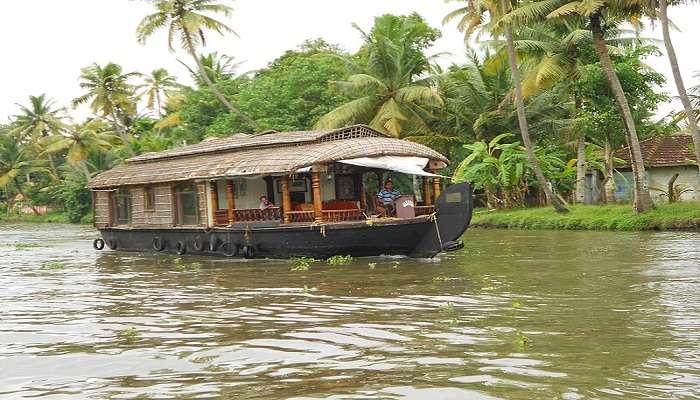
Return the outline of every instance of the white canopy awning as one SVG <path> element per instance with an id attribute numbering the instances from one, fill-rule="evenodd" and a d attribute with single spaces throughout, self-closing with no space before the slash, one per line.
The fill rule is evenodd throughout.
<path id="1" fill-rule="evenodd" d="M 371 168 L 375 168 L 393 171 L 413 175 L 438 177 L 439 175 L 424 171 L 424 169 L 429 162 L 428 158 L 409 156 L 381 156 L 377 157 L 365 157 L 343 160 L 337 162 L 353 165 Z"/>

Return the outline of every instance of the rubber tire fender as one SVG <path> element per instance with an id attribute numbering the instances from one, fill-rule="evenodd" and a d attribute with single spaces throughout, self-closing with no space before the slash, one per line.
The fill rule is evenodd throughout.
<path id="1" fill-rule="evenodd" d="M 187 253 L 187 249 L 186 244 L 182 241 L 178 241 L 175 246 L 176 253 L 179 255 L 183 255 Z"/>
<path id="2" fill-rule="evenodd" d="M 444 243 L 443 248 L 444 251 L 449 252 L 459 250 L 463 248 L 465 244 L 460 240 L 456 240 L 458 241 L 451 241 Z"/>
<path id="3" fill-rule="evenodd" d="M 239 246 L 235 244 L 228 242 L 222 244 L 220 248 L 221 248 L 223 254 L 228 257 L 233 257 L 237 255 L 239 250 Z"/>
<path id="4" fill-rule="evenodd" d="M 192 248 L 196 251 L 200 252 L 204 250 L 205 246 L 204 240 L 200 236 L 196 236 L 193 241 L 192 244 Z"/>
<path id="5" fill-rule="evenodd" d="M 159 252 L 163 251 L 165 248 L 165 242 L 161 237 L 157 236 L 153 238 L 152 245 L 153 249 Z"/>
<path id="6" fill-rule="evenodd" d="M 98 238 L 93 241 L 93 248 L 96 250 L 103 250 L 105 246 L 105 242 L 103 239 L 99 238 Z"/>
<path id="7" fill-rule="evenodd" d="M 108 248 L 112 250 L 116 250 L 118 245 L 117 241 L 114 239 L 109 239 L 104 242 L 107 244 Z"/>

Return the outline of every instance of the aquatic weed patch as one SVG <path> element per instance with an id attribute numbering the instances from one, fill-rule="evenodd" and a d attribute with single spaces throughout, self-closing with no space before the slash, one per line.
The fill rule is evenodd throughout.
<path id="1" fill-rule="evenodd" d="M 13 244 L 8 244 L 8 246 L 13 247 L 17 250 L 27 250 L 44 247 L 44 246 L 41 245 L 36 243 L 28 243 L 21 242 Z"/>
<path id="2" fill-rule="evenodd" d="M 326 260 L 327 264 L 335 266 L 340 265 L 347 265 L 351 263 L 353 259 L 351 255 L 335 255 L 331 257 L 330 257 Z"/>
<path id="3" fill-rule="evenodd" d="M 318 260 L 309 257 L 305 257 L 301 256 L 303 257 L 292 257 L 290 260 L 295 263 L 294 267 L 291 268 L 292 271 L 309 271 L 310 269 L 310 265 L 313 263 L 317 262 Z"/>
<path id="4" fill-rule="evenodd" d="M 48 269 L 57 270 L 65 268 L 65 264 L 64 264 L 60 262 L 54 262 L 46 261 L 41 264 L 42 268 Z"/>

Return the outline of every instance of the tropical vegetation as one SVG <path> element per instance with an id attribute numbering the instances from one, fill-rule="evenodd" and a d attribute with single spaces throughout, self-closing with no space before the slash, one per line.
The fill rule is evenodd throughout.
<path id="1" fill-rule="evenodd" d="M 71 222 L 89 218 L 91 196 L 85 185 L 94 175 L 139 153 L 163 150 L 235 133 L 333 128 L 353 124 L 365 124 L 393 136 L 423 143 L 447 155 L 453 162 L 449 170 L 454 181 L 473 181 L 478 202 L 491 209 L 550 205 L 559 213 L 575 215 L 585 208 L 571 204 L 583 202 L 585 171 L 599 170 L 605 182 L 604 200 L 613 204 L 617 165 L 614 150 L 626 145 L 631 151 L 633 202 L 628 213 L 643 213 L 653 209 L 639 144 L 644 138 L 688 130 L 696 140 L 695 151 L 700 152 L 697 117 L 700 106 L 700 85 L 685 88 L 671 40 L 667 8 L 678 3 L 548 0 L 532 1 L 456 0 L 454 11 L 446 15 L 442 29 L 456 29 L 464 33 L 467 62 L 449 65 L 431 50 L 443 33 L 417 14 L 376 16 L 372 27 L 354 26 L 363 45 L 353 53 L 320 38 L 307 40 L 256 71 L 241 72 L 239 57 L 205 49 L 209 35 L 236 34 L 225 18 L 234 11 L 225 0 L 154 0 L 152 13 L 133 23 L 140 43 L 146 45 L 155 32 L 166 31 L 169 50 L 183 50 L 190 58 L 182 62 L 193 83 L 185 83 L 163 67 L 147 72 L 127 71 L 117 62 L 93 63 L 76 72 L 82 93 L 69 104 L 57 104 L 49 94 L 31 94 L 0 129 L 0 207 L 7 216 L 23 208 L 39 215 L 41 206 L 62 211 Z M 655 42 L 643 39 L 635 30 L 648 20 L 658 20 L 683 108 L 665 119 L 656 117 L 658 106 L 670 98 L 660 90 L 666 79 L 647 65 L 646 58 L 659 52 Z M 78 121 L 73 110 L 78 107 L 90 109 L 88 118 Z"/>

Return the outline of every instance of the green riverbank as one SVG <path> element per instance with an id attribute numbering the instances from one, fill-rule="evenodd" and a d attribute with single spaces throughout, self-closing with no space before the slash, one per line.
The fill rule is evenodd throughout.
<path id="1" fill-rule="evenodd" d="M 0 222 L 27 223 L 70 223 L 68 216 L 62 212 L 52 212 L 44 215 L 24 214 L 14 214 L 8 215 L 4 214 L 0 215 Z M 83 224 L 87 224 L 91 223 L 91 215 L 90 215 L 83 218 L 80 223 Z"/>
<path id="2" fill-rule="evenodd" d="M 555 229 L 582 230 L 623 230 L 627 231 L 656 230 L 698 230 L 700 226 L 700 202 L 684 202 L 671 204 L 658 204 L 655 210 L 639 215 L 635 215 L 630 204 L 610 205 L 570 206 L 570 213 L 560 214 L 556 213 L 552 208 L 535 208 L 491 211 L 484 209 L 475 210 L 471 224 L 472 227 L 489 228 Z"/>

